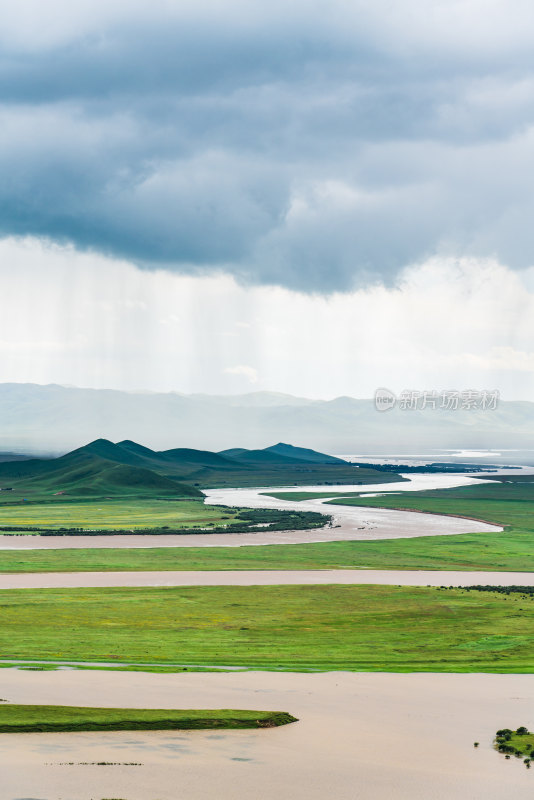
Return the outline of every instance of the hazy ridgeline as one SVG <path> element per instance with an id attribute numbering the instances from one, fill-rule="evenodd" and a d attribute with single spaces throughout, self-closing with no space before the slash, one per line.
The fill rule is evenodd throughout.
<path id="1" fill-rule="evenodd" d="M 232 447 L 264 447 L 280 440 L 333 453 L 415 452 L 435 448 L 534 448 L 534 402 L 501 402 L 496 410 L 444 410 L 406 411 L 396 409 L 378 414 L 371 399 L 340 397 L 329 401 L 313 400 L 268 392 L 226 396 L 143 393 L 63 387 L 58 385 L 0 384 L 0 451 L 60 454 L 99 437 L 114 440 L 135 439 L 152 448 L 187 447 L 216 450 Z"/>

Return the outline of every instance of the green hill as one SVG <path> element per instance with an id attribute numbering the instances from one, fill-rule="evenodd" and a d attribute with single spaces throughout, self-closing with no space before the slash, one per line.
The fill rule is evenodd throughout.
<path id="1" fill-rule="evenodd" d="M 127 451 L 139 457 L 144 458 L 151 458 L 156 455 L 155 451 L 154 451 L 149 448 L 139 444 L 131 440 L 125 440 L 121 441 L 115 446 Z"/>
<path id="2" fill-rule="evenodd" d="M 186 448 L 178 448 L 164 451 L 158 454 L 160 456 L 177 467 L 194 471 L 200 468 L 208 468 L 226 470 L 235 468 L 235 460 L 226 458 L 219 454 L 208 451 L 197 450 Z"/>
<path id="3" fill-rule="evenodd" d="M 186 498 L 203 497 L 202 492 L 192 486 L 178 482 L 160 475 L 148 469 L 98 461 L 84 468 L 59 470 L 44 477 L 41 476 L 27 481 L 25 485 L 26 490 L 31 488 L 42 489 L 46 486 L 69 495 L 84 496 L 122 496 L 134 494 L 138 497 L 164 496 Z"/>
<path id="4" fill-rule="evenodd" d="M 232 460 L 241 464 L 266 465 L 276 464 L 279 465 L 289 465 L 302 464 L 304 460 L 299 458 L 281 454 L 267 448 L 259 450 L 244 450 L 234 453 Z"/>
<path id="5" fill-rule="evenodd" d="M 132 452 L 118 444 L 115 444 L 105 439 L 98 439 L 65 455 L 57 460 L 70 461 L 75 461 L 79 457 L 94 456 L 114 462 L 136 466 L 143 466 L 145 462 L 145 456 Z"/>
<path id="6" fill-rule="evenodd" d="M 147 497 L 168 496 L 186 498 L 203 497 L 200 487 L 279 486 L 322 484 L 359 484 L 401 480 L 398 475 L 380 473 L 370 468 L 358 467 L 347 462 L 318 452 L 281 443 L 261 450 L 248 450 L 239 448 L 221 453 L 184 448 L 155 451 L 130 440 L 114 443 L 104 439 L 98 439 L 55 459 L 36 459 L 0 463 L 0 488 L 12 488 L 14 493 L 0 492 L 0 501 L 6 502 L 18 495 L 55 495 L 109 497 L 137 495 Z"/>
<path id="7" fill-rule="evenodd" d="M 187 484 L 178 482 L 160 475 L 150 470 L 143 468 L 114 465 L 102 471 L 92 483 L 90 489 L 96 493 L 100 490 L 123 495 L 134 488 L 137 495 L 144 494 L 162 496 L 200 498 L 204 494 L 194 487 Z"/>
<path id="8" fill-rule="evenodd" d="M 298 447 L 283 443 L 279 443 L 271 447 L 265 448 L 265 452 L 269 452 L 290 458 L 324 464 L 331 464 L 346 465 L 347 462 L 339 458 L 321 453 L 311 449 Z"/>
<path id="9" fill-rule="evenodd" d="M 97 496 L 126 496 L 131 495 L 147 497 L 201 498 L 204 494 L 193 486 L 175 480 L 143 466 L 145 460 L 106 440 L 98 440 L 61 457 L 48 460 L 35 459 L 23 462 L 0 463 L 0 488 L 12 488 L 13 492 L 1 492 L 1 499 L 5 502 L 25 494 L 33 497 L 45 495 L 66 495 L 70 497 Z"/>
<path id="10" fill-rule="evenodd" d="M 232 459 L 239 455 L 247 452 L 245 448 L 231 448 L 221 451 L 220 451 L 219 455 Z"/>

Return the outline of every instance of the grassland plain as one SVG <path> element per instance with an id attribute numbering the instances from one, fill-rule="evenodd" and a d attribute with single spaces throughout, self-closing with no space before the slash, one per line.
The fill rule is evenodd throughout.
<path id="1" fill-rule="evenodd" d="M 424 537 L 371 541 L 346 541 L 312 544 L 203 548 L 97 549 L 30 551 L 0 551 L 0 572 L 141 571 L 164 570 L 285 569 L 313 569 L 355 568 L 517 571 L 534 571 L 534 484 L 518 482 L 514 484 L 482 484 L 455 489 L 387 495 L 374 498 L 343 496 L 336 499 L 336 503 L 434 512 L 445 514 L 461 514 L 506 526 L 504 532 Z M 237 509 L 216 509 L 223 525 L 233 521 L 223 517 L 236 515 Z M 189 505 L 197 505 L 195 500 L 170 505 L 179 505 L 186 512 Z M 139 501 L 141 508 L 149 508 L 144 501 Z M 160 501 L 164 508 L 167 501 Z"/>
<path id="2" fill-rule="evenodd" d="M 241 570 L 348 569 L 415 569 L 484 571 L 534 571 L 533 533 L 528 531 L 513 531 L 504 533 L 465 534 L 453 536 L 367 541 L 353 541 L 310 544 L 231 547 L 143 548 L 97 548 L 42 550 L 0 550 L 0 573 L 57 572 L 75 572 L 197 570 Z"/>
<path id="3" fill-rule="evenodd" d="M 200 501 L 193 501 L 138 498 L 134 500 L 65 501 L 61 504 L 17 504 L 0 507 L 0 533 L 46 535 L 77 533 L 92 534 L 138 533 L 149 534 L 212 532 L 218 530 L 228 533 L 252 532 L 260 526 L 263 531 L 294 530 L 322 527 L 330 522 L 331 517 L 316 512 L 293 510 L 232 508 L 206 505 Z"/>
<path id="4" fill-rule="evenodd" d="M 105 530 L 111 530 L 119 528 L 138 529 L 148 529 L 168 527 L 187 528 L 201 526 L 217 526 L 226 525 L 236 520 L 240 510 L 206 505 L 201 501 L 193 500 L 172 500 L 129 497 L 129 498 L 109 500 L 104 499 L 83 501 L 66 499 L 62 501 L 50 502 L 4 503 L 0 505 L 0 526 L 34 527 L 47 529 L 74 528 Z"/>
<path id="5" fill-rule="evenodd" d="M 534 600 L 499 593 L 408 587 L 324 585 L 320 586 L 221 587 L 73 590 L 17 590 L 0 592 L 0 658 L 128 664 L 160 664 L 165 669 L 174 664 L 192 664 L 209 667 L 238 666 L 258 669 L 463 672 L 534 672 Z"/>
<path id="6" fill-rule="evenodd" d="M 322 569 L 351 568 L 515 571 L 534 571 L 534 484 L 517 482 L 517 484 L 482 484 L 454 489 L 386 495 L 374 498 L 348 496 L 336 498 L 336 503 L 424 511 L 446 514 L 461 514 L 505 526 L 505 532 L 422 537 L 371 541 L 344 541 L 312 544 L 203 548 L 99 549 L 32 551 L 0 551 L 0 572 L 23 572 L 116 571 L 260 569 Z M 220 513 L 231 513 L 227 508 Z"/>
<path id="7" fill-rule="evenodd" d="M 33 732 L 145 730 L 232 729 L 277 727 L 297 720 L 286 712 L 275 712 L 219 709 L 214 710 L 138 709 L 37 705 L 4 704 L 0 706 L 0 733 Z"/>

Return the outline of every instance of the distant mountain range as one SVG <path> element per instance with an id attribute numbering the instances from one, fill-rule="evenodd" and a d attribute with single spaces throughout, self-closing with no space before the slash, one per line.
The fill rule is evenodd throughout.
<path id="1" fill-rule="evenodd" d="M 56 385 L 16 384 L 0 384 L 0 451 L 59 454 L 80 446 L 84 441 L 101 438 L 115 441 L 136 439 L 159 451 L 176 446 L 221 452 L 233 447 L 260 450 L 276 440 L 289 441 L 301 446 L 338 454 L 417 453 L 443 449 L 494 449 L 507 448 L 534 449 L 534 403 L 523 401 L 501 402 L 496 410 L 444 410 L 404 411 L 397 408 L 383 413 L 377 412 L 372 401 L 343 397 L 328 401 L 314 400 L 267 392 L 235 396 L 184 395 L 172 393 L 141 393 L 73 388 Z"/>
<path id="2" fill-rule="evenodd" d="M 281 443 L 261 450 L 234 449 L 220 453 L 184 448 L 156 451 L 130 440 L 114 443 L 105 439 L 99 439 L 58 458 L 7 461 L 0 463 L 0 488 L 2 499 L 9 502 L 22 496 L 42 499 L 57 495 L 73 497 L 121 497 L 134 495 L 138 497 L 199 498 L 203 496 L 201 488 L 217 486 L 257 486 L 323 483 L 347 484 L 400 480 L 398 475 L 384 475 L 370 468 L 353 465 L 335 457 Z"/>

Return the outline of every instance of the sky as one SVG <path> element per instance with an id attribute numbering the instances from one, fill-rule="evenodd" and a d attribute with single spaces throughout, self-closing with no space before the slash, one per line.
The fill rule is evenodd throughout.
<path id="1" fill-rule="evenodd" d="M 520 0 L 408 0 L 273 2 L 201 0 L 99 1 L 21 0 L 0 8 L 0 381 L 49 382 L 128 390 L 233 393 L 266 389 L 311 397 L 370 396 L 378 386 L 401 389 L 499 389 L 505 399 L 534 399 L 534 6 Z"/>

